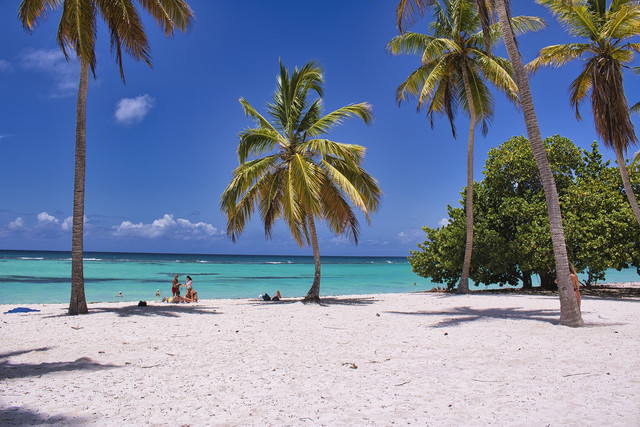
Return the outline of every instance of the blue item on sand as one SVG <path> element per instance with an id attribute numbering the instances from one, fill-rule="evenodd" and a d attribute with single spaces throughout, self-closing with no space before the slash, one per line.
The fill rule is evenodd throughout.
<path id="1" fill-rule="evenodd" d="M 10 310 L 6 312 L 4 312 L 4 314 L 13 313 L 20 313 L 35 312 L 39 312 L 40 310 L 28 308 L 26 307 L 17 307 L 15 308 Z"/>

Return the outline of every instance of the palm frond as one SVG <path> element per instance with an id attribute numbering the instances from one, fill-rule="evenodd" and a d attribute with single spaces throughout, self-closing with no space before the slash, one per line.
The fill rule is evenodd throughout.
<path id="1" fill-rule="evenodd" d="M 435 3 L 435 0 L 400 0 L 396 9 L 396 19 L 398 28 L 401 33 L 404 32 L 404 28 L 414 24 L 420 18 L 425 15 L 427 8 Z"/>
<path id="2" fill-rule="evenodd" d="M 265 152 L 269 152 L 274 149 L 274 147 L 280 143 L 281 137 L 280 133 L 274 133 L 273 130 L 261 127 L 262 128 L 247 129 L 240 134 L 240 141 L 237 152 L 240 163 L 244 163 L 249 157 L 257 156 Z"/>
<path id="3" fill-rule="evenodd" d="M 583 120 L 579 112 L 579 105 L 587 95 L 592 86 L 592 81 L 593 61 L 588 61 L 585 67 L 575 80 L 571 84 L 569 89 L 570 97 L 570 105 L 575 108 L 577 120 Z"/>
<path id="4" fill-rule="evenodd" d="M 239 100 L 245 112 L 246 116 L 251 118 L 257 121 L 261 127 L 268 129 L 273 132 L 279 134 L 278 130 L 276 130 L 274 126 L 252 107 L 242 96 Z M 286 138 L 281 137 L 280 142 L 286 146 L 287 142 Z"/>
<path id="5" fill-rule="evenodd" d="M 51 11 L 56 10 L 62 4 L 62 0 L 23 0 L 20 4 L 18 11 L 19 20 L 25 30 L 31 32 L 45 20 L 48 14 L 47 8 Z"/>
<path id="6" fill-rule="evenodd" d="M 522 35 L 531 32 L 536 32 L 546 28 L 547 26 L 546 22 L 542 18 L 534 16 L 516 16 L 511 18 L 511 22 L 513 29 L 515 35 Z"/>
<path id="7" fill-rule="evenodd" d="M 165 36 L 172 35 L 176 27 L 182 31 L 186 31 L 191 24 L 195 15 L 185 0 L 139 0 L 143 7 L 149 13 L 164 32 Z"/>
<path id="8" fill-rule="evenodd" d="M 99 10 L 108 26 L 111 40 L 111 51 L 115 53 L 116 63 L 118 64 L 121 77 L 124 83 L 125 79 L 123 68 L 123 62 L 122 47 L 124 47 L 126 53 L 133 57 L 136 61 L 143 60 L 148 66 L 152 67 L 151 60 L 150 47 L 144 29 L 142 21 L 133 3 L 129 0 L 96 0 Z"/>
<path id="9" fill-rule="evenodd" d="M 525 66 L 529 72 L 535 73 L 540 67 L 545 66 L 560 67 L 575 59 L 581 58 L 586 52 L 590 52 L 592 48 L 591 44 L 583 43 L 572 43 L 566 44 L 548 46 L 540 50 L 537 57 Z"/>
<path id="10" fill-rule="evenodd" d="M 347 162 L 342 159 L 329 156 L 324 159 L 324 163 L 331 165 L 334 169 L 342 175 L 358 193 L 361 200 L 364 204 L 366 208 L 365 212 L 368 220 L 370 222 L 369 214 L 377 211 L 382 196 L 382 192 L 376 180 L 359 165 L 355 166 L 349 162 Z"/>
<path id="11" fill-rule="evenodd" d="M 429 49 L 440 52 L 444 47 L 441 43 L 437 43 L 438 39 L 432 36 L 424 34 L 411 32 L 408 32 L 403 34 L 396 36 L 389 41 L 386 47 L 386 50 L 393 55 L 408 54 L 421 54 Z"/>
<path id="12" fill-rule="evenodd" d="M 372 108 L 368 103 L 360 103 L 358 104 L 351 104 L 340 108 L 332 112 L 317 120 L 312 126 L 307 129 L 306 133 L 310 136 L 315 136 L 329 132 L 334 127 L 342 123 L 345 119 L 353 117 L 360 117 L 367 125 L 373 121 Z"/>
<path id="13" fill-rule="evenodd" d="M 353 162 L 355 164 L 359 164 L 362 162 L 365 152 L 365 147 L 354 144 L 347 144 L 336 142 L 326 139 L 311 139 L 300 145 L 300 150 L 310 154 L 315 152 L 322 158 L 329 156 L 337 157 L 343 159 Z"/>
<path id="14" fill-rule="evenodd" d="M 358 244 L 359 236 L 359 222 L 355 214 L 348 201 L 332 181 L 326 179 L 322 188 L 320 196 L 322 200 L 323 212 L 323 216 L 327 219 L 327 223 L 329 227 L 335 234 L 347 236 L 354 244 Z"/>
<path id="15" fill-rule="evenodd" d="M 511 64 L 507 59 L 496 56 L 488 56 L 485 52 L 477 51 L 473 56 L 473 63 L 482 73 L 485 79 L 494 86 L 506 94 L 508 99 L 516 105 L 519 105 L 518 88 L 513 76 L 513 70 Z"/>
<path id="16" fill-rule="evenodd" d="M 321 118 L 322 113 L 322 109 L 323 103 L 321 98 L 318 98 L 311 104 L 304 115 L 299 122 L 296 129 L 296 133 L 301 134 L 305 132 L 315 123 Z"/>
<path id="17" fill-rule="evenodd" d="M 601 33 L 603 37 L 610 39 L 624 39 L 634 37 L 640 35 L 640 4 L 636 3 L 622 7 L 620 5 L 618 9 L 614 9 L 615 4 L 612 4 L 602 27 Z"/>
<path id="18" fill-rule="evenodd" d="M 95 51 L 96 31 L 97 26 L 96 19 L 96 8 L 94 2 L 88 2 L 80 0 L 68 0 L 63 2 L 63 10 L 57 33 L 57 41 L 67 60 L 69 60 L 68 48 L 73 49 L 80 60 L 88 63 L 94 76 L 96 63 Z"/>

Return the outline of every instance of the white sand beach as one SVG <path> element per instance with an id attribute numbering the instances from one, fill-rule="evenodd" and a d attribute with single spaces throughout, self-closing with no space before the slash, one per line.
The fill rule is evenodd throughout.
<path id="1" fill-rule="evenodd" d="M 584 328 L 558 327 L 559 300 L 552 296 L 477 294 L 460 296 L 437 293 L 420 293 L 335 297 L 325 298 L 325 305 L 305 305 L 298 301 L 264 302 L 244 300 L 213 300 L 177 305 L 154 302 L 143 308 L 134 303 L 91 303 L 89 315 L 68 317 L 63 304 L 28 305 L 41 312 L 0 314 L 2 339 L 0 354 L 0 425 L 50 424 L 55 425 L 284 425 L 305 426 L 387 425 L 478 426 L 640 426 L 640 299 L 583 298 Z M 16 305 L 1 305 L 3 313 Z"/>

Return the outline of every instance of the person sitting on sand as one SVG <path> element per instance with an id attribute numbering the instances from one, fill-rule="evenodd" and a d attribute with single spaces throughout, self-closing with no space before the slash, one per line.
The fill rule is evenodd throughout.
<path id="1" fill-rule="evenodd" d="M 177 303 L 190 303 L 194 301 L 190 298 L 183 297 L 180 295 L 180 291 L 178 289 L 176 296 L 172 297 L 168 302 Z"/>

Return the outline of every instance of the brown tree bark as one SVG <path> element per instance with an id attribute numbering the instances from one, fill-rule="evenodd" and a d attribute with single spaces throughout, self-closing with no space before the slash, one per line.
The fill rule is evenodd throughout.
<path id="1" fill-rule="evenodd" d="M 86 102 L 88 90 L 89 70 L 89 64 L 82 59 L 80 80 L 77 101 L 75 169 L 73 219 L 72 234 L 72 260 L 71 283 L 71 296 L 68 314 L 73 315 L 88 313 L 85 294 L 83 268 L 83 244 L 84 210 L 85 181 L 86 167 Z"/>
<path id="2" fill-rule="evenodd" d="M 321 274 L 321 266 L 318 239 L 313 216 L 309 213 L 307 219 L 309 228 L 315 268 L 314 279 L 313 283 L 306 296 L 302 302 L 313 302 L 317 303 L 320 302 L 319 294 Z"/>
<path id="3" fill-rule="evenodd" d="M 623 184 L 624 189 L 632 209 L 634 215 L 638 223 L 640 224 L 640 208 L 637 200 L 634 193 L 626 165 L 626 164 L 621 148 L 620 150 L 616 144 L 614 150 L 616 155 L 616 159 Z"/>
<path id="4" fill-rule="evenodd" d="M 519 91 L 520 102 L 523 110 L 528 137 L 541 177 L 545 193 L 556 265 L 560 306 L 560 324 L 575 327 L 584 325 L 571 282 L 559 200 L 554 178 L 546 154 L 539 128 L 531 95 L 527 73 L 526 74 L 507 12 L 505 0 L 497 0 L 496 4 L 500 28 L 510 60 L 513 66 Z"/>
<path id="5" fill-rule="evenodd" d="M 466 209 L 466 238 L 465 251 L 462 271 L 460 280 L 458 284 L 457 293 L 461 294 L 465 294 L 469 292 L 469 273 L 473 248 L 473 227 L 474 223 L 473 210 L 474 193 L 473 184 L 473 162 L 474 140 L 476 121 L 476 113 L 467 70 L 463 63 L 462 72 L 466 95 L 468 100 L 470 120 L 468 139 L 467 156 L 467 170 Z"/>

